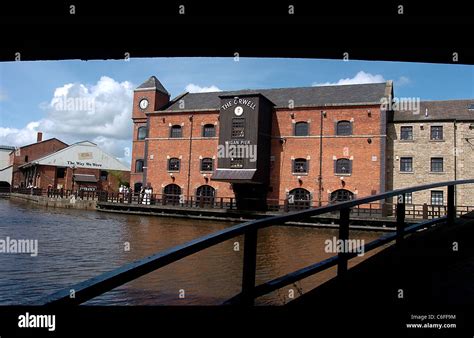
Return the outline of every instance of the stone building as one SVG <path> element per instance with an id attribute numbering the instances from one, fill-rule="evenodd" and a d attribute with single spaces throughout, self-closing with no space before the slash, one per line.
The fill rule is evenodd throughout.
<path id="1" fill-rule="evenodd" d="M 419 185 L 453 180 L 470 179 L 474 177 L 474 100 L 449 100 L 445 101 L 422 101 L 418 112 L 407 110 L 393 112 L 388 125 L 387 136 L 387 190 L 409 187 Z M 406 195 L 406 203 L 413 204 L 446 205 L 447 188 L 437 188 Z M 456 188 L 456 203 L 461 206 L 465 205 L 474 206 L 474 185 L 461 185 Z"/>

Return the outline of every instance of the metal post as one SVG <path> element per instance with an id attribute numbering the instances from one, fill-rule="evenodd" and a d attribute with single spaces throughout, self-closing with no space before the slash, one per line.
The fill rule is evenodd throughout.
<path id="1" fill-rule="evenodd" d="M 397 209 L 396 216 L 397 214 L 396 223 L 396 230 L 397 232 L 396 243 L 399 244 L 403 241 L 404 237 L 405 221 L 405 197 L 403 193 L 402 195 L 398 195 L 397 204 Z"/>
<path id="2" fill-rule="evenodd" d="M 349 226 L 350 212 L 350 208 L 344 208 L 340 210 L 339 236 L 339 240 L 341 240 L 345 243 L 349 238 Z M 338 253 L 339 258 L 337 272 L 338 277 L 342 277 L 347 271 L 347 264 L 348 262 L 347 253 L 343 252 Z"/>
<path id="3" fill-rule="evenodd" d="M 254 290 L 255 286 L 256 266 L 257 244 L 257 229 L 253 229 L 255 230 L 250 230 L 245 233 L 244 242 L 243 272 L 242 281 L 242 305 L 254 305 Z"/>
<path id="4" fill-rule="evenodd" d="M 447 219 L 448 225 L 453 225 L 455 220 L 456 212 L 454 197 L 455 197 L 455 186 L 451 185 L 447 187 L 448 192 L 447 201 Z"/>

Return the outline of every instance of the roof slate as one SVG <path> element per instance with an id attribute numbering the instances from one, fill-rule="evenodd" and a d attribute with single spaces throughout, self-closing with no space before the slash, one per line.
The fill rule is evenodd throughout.
<path id="1" fill-rule="evenodd" d="M 408 121 L 419 122 L 434 120 L 439 121 L 445 120 L 448 121 L 453 120 L 474 121 L 474 110 L 468 110 L 469 105 L 474 104 L 474 99 L 463 99 L 461 100 L 428 101 L 421 101 L 419 112 L 412 110 L 394 110 L 393 122 L 404 122 Z"/>
<path id="2" fill-rule="evenodd" d="M 161 83 L 155 76 L 152 76 L 148 79 L 138 87 L 135 89 L 156 89 L 156 90 L 168 95 L 170 95 L 169 93 Z"/>
<path id="3" fill-rule="evenodd" d="M 176 99 L 161 110 L 164 111 L 181 111 L 204 110 L 219 110 L 220 104 L 220 100 L 219 96 L 235 96 L 253 94 L 261 94 L 274 103 L 276 108 L 288 107 L 291 99 L 295 107 L 313 106 L 314 107 L 323 106 L 355 104 L 379 104 L 381 99 L 385 97 L 387 83 L 327 86 L 301 87 L 291 88 L 265 89 L 250 89 L 235 91 L 228 91 L 201 93 L 189 93 L 178 100 Z M 183 99 L 184 105 L 180 104 Z"/>

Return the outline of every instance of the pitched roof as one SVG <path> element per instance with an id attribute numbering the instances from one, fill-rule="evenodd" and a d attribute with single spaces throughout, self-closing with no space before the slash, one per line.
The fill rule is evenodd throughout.
<path id="1" fill-rule="evenodd" d="M 427 101 L 420 101 L 419 110 L 412 109 L 410 110 L 394 110 L 393 122 L 397 122 L 412 121 L 416 122 L 431 121 L 442 121 L 462 120 L 467 121 L 474 120 L 474 99 L 464 99 L 460 100 Z M 472 109 L 469 109 L 470 105 Z"/>
<path id="2" fill-rule="evenodd" d="M 220 104 L 220 100 L 219 96 L 224 96 L 228 95 L 235 96 L 253 94 L 261 94 L 275 104 L 275 108 L 280 108 L 287 107 L 292 99 L 295 107 L 318 107 L 338 105 L 363 104 L 380 104 L 380 100 L 387 95 L 386 87 L 392 87 L 392 81 L 382 83 L 346 85 L 322 86 L 268 89 L 248 89 L 236 91 L 206 92 L 208 93 L 189 93 L 179 98 L 174 99 L 161 111 L 181 111 L 204 110 L 219 110 Z M 180 108 L 180 101 L 184 100 L 184 108 Z"/>
<path id="3" fill-rule="evenodd" d="M 24 164 L 20 166 L 20 168 L 38 165 L 66 166 L 68 167 L 75 164 L 77 167 L 107 170 L 129 171 L 130 169 L 122 164 L 118 159 L 102 150 L 95 144 L 89 141 L 83 141 L 71 145 L 67 147 L 44 156 L 40 158 Z M 78 160 L 80 152 L 81 153 L 86 156 Z"/>
<path id="4" fill-rule="evenodd" d="M 151 76 L 150 78 L 146 80 L 146 81 L 136 88 L 136 90 L 145 89 L 154 89 L 167 95 L 171 95 L 169 93 L 164 87 L 161 83 L 155 76 Z"/>
<path id="5" fill-rule="evenodd" d="M 26 148 L 32 146 L 34 146 L 41 143 L 49 142 L 55 140 L 65 145 L 66 146 L 68 146 L 68 144 L 56 138 L 50 138 L 50 139 L 39 141 L 41 142 L 37 142 L 33 143 L 20 147 L 20 149 Z"/>
<path id="6" fill-rule="evenodd" d="M 10 151 L 15 150 L 15 147 L 14 146 L 0 145 L 0 150 L 5 150 Z"/>

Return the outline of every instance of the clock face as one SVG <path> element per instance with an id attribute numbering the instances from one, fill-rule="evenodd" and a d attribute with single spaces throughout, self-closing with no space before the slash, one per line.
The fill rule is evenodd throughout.
<path id="1" fill-rule="evenodd" d="M 149 103 L 147 99 L 142 99 L 139 103 L 139 107 L 142 109 L 146 109 L 147 108 Z"/>
<path id="2" fill-rule="evenodd" d="M 241 116 L 243 112 L 243 108 L 241 106 L 237 106 L 234 111 L 235 115 L 237 116 Z"/>

